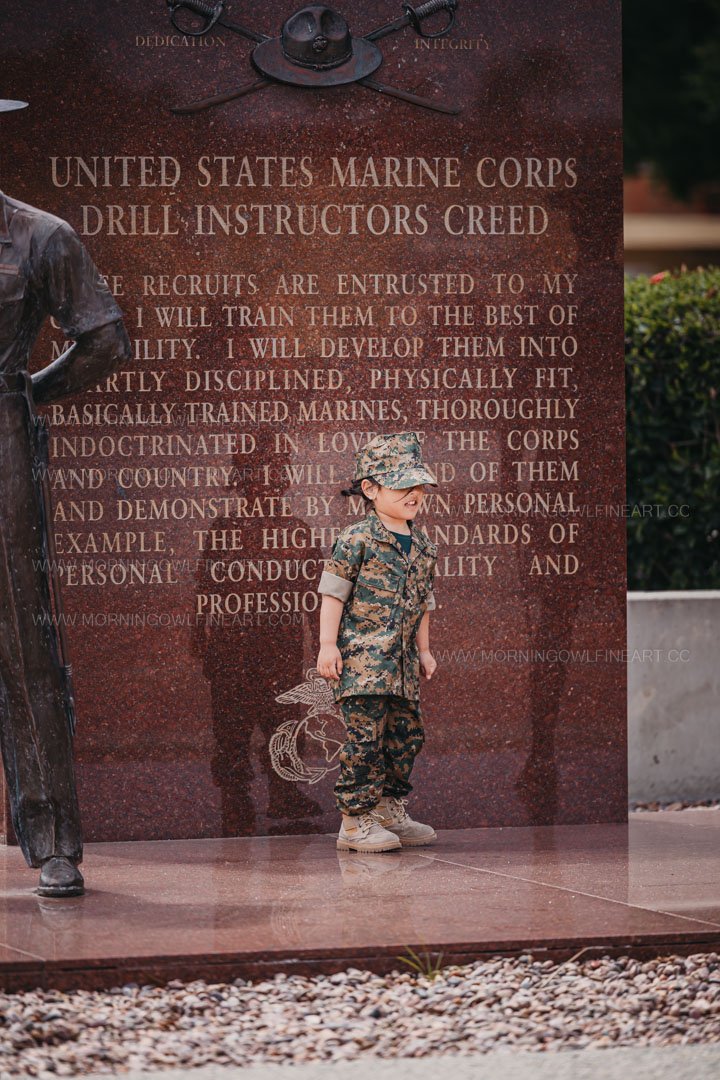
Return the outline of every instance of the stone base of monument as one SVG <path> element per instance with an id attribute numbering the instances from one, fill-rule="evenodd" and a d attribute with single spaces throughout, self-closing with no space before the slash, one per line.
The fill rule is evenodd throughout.
<path id="1" fill-rule="evenodd" d="M 628 593 L 628 755 L 629 796 L 632 801 L 710 800 L 720 798 L 720 741 L 714 735 L 717 724 L 717 702 L 720 695 L 720 676 L 717 663 L 717 643 L 720 632 L 720 590 L 667 591 Z"/>
<path id="2" fill-rule="evenodd" d="M 630 953 L 641 956 L 720 950 L 720 808 L 670 814 L 634 813 L 627 824 L 445 831 L 433 848 L 370 857 L 338 852 L 330 835 L 97 844 L 88 846 L 84 867 L 88 891 L 85 897 L 63 901 L 42 899 L 34 894 L 35 872 L 27 870 L 16 847 L 0 850 L 0 887 L 4 899 L 0 924 L 0 986 L 6 989 L 109 987 L 126 983 L 162 983 L 173 979 L 221 981 L 264 978 L 277 973 L 329 973 L 351 967 L 383 971 L 401 968 L 409 947 L 445 964 L 464 963 L 493 954 L 521 954 L 563 960 L 578 954 Z"/>

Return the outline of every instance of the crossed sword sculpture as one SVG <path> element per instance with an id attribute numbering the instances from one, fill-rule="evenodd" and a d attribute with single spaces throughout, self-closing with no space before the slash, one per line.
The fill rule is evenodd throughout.
<path id="1" fill-rule="evenodd" d="M 258 44 L 270 40 L 269 35 L 263 35 L 237 23 L 223 18 L 224 0 L 214 3 L 207 3 L 202 0 L 167 0 L 173 27 L 185 35 L 202 37 L 216 25 L 229 29 Z M 428 0 L 416 9 L 409 3 L 403 3 L 404 15 L 364 35 L 365 40 L 373 42 L 411 25 L 420 36 L 431 39 L 445 36 L 453 26 L 459 0 Z M 177 114 L 190 114 L 231 101 L 271 85 L 279 81 L 269 77 L 262 77 L 232 90 L 183 106 L 176 106 L 170 110 Z M 368 77 L 355 80 L 360 84 L 382 94 L 387 94 L 423 108 L 451 115 L 457 115 L 463 110 L 458 107 L 444 105 L 404 90 L 388 86 Z M 181 10 L 187 10 L 202 16 L 206 21 L 201 30 L 189 30 L 180 26 L 176 19 L 176 13 Z M 422 21 L 441 11 L 447 12 L 450 17 L 445 27 L 434 33 L 424 32 Z"/>

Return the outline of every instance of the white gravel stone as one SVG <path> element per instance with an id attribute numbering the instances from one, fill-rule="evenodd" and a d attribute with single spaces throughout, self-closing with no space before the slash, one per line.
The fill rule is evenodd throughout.
<path id="1" fill-rule="evenodd" d="M 21 1075 L 53 1079 L 62 1076 L 218 1065 L 247 1066 L 264 1063 L 300 1063 L 475 1054 L 497 1050 L 548 1051 L 624 1046 L 659 1046 L 720 1043 L 720 955 L 715 953 L 683 957 L 671 955 L 647 961 L 606 956 L 557 964 L 528 954 L 518 958 L 493 958 L 463 967 L 446 967 L 434 978 L 397 971 L 385 977 L 354 969 L 325 977 L 280 976 L 254 985 L 240 979 L 229 985 L 173 982 L 164 987 L 128 985 L 103 992 L 38 992 L 0 995 L 0 1079 Z"/>

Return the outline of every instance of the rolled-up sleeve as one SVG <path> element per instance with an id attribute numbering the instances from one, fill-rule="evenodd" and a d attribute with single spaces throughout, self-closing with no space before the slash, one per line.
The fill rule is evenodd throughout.
<path id="1" fill-rule="evenodd" d="M 361 541 L 348 540 L 341 536 L 336 539 L 331 555 L 322 573 L 318 587 L 318 592 L 324 595 L 330 595 L 340 600 L 344 603 L 350 595 L 363 560 L 363 545 Z"/>
<path id="2" fill-rule="evenodd" d="M 319 584 L 318 590 L 321 594 L 333 596 L 340 600 L 344 603 L 349 597 L 353 587 L 352 582 L 326 570 L 322 573 Z"/>
<path id="3" fill-rule="evenodd" d="M 426 610 L 430 611 L 436 609 L 436 602 L 433 590 L 428 593 L 426 600 Z"/>
<path id="4" fill-rule="evenodd" d="M 64 222 L 51 235 L 42 251 L 41 274 L 44 288 L 46 308 L 49 314 L 56 319 L 68 339 L 76 339 L 83 334 L 121 319 L 122 313 L 79 237 L 68 223 Z"/>

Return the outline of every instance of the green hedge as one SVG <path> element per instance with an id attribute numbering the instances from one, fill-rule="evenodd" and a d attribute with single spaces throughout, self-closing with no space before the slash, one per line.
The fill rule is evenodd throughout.
<path id="1" fill-rule="evenodd" d="M 712 268 L 626 280 L 625 331 L 627 406 L 628 573 L 630 589 L 652 590 L 720 588 L 720 315 L 720 269 Z"/>

